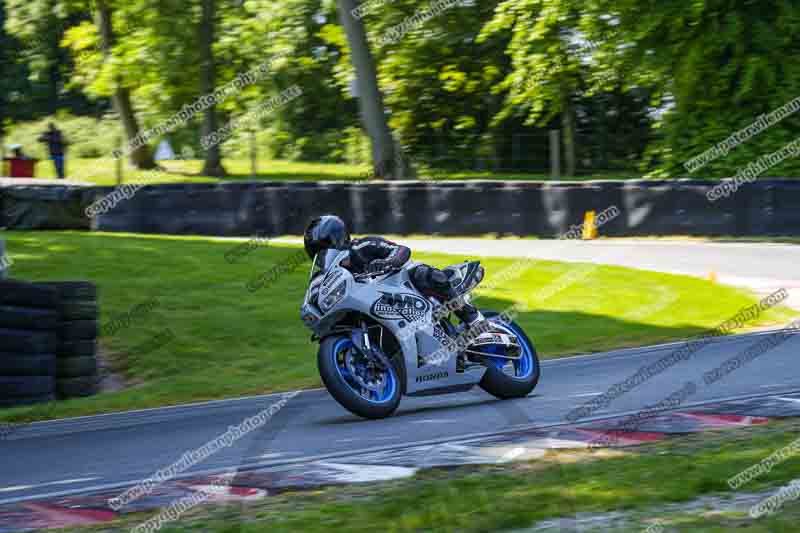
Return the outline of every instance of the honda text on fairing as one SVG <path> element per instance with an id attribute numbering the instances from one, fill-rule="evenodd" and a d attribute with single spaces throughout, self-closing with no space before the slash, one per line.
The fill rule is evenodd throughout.
<path id="1" fill-rule="evenodd" d="M 450 310 L 455 302 L 442 302 L 419 292 L 411 281 L 410 272 L 416 265 L 413 261 L 388 271 L 354 274 L 346 268 L 349 251 L 330 248 L 320 251 L 314 258 L 301 312 L 303 323 L 314 332 L 312 339 L 319 341 L 318 364 L 320 375 L 327 389 L 339 403 L 354 414 L 368 418 L 382 418 L 391 415 L 397 408 L 403 395 L 417 396 L 466 391 L 477 385 L 500 399 L 524 397 L 534 389 L 540 377 L 540 364 L 533 344 L 518 324 L 496 312 L 484 312 L 486 319 L 478 328 L 469 328 L 464 324 L 454 324 Z M 465 299 L 483 278 L 483 269 L 477 261 L 458 264 L 444 269 L 452 281 L 459 299 Z"/>

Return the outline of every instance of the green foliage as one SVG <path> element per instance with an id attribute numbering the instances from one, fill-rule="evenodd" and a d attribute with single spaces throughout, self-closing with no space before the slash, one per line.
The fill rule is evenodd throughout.
<path id="1" fill-rule="evenodd" d="M 0 98 L 0 102 L 7 98 L 12 105 L 0 107 L 3 116 L 13 116 L 20 119 L 27 119 L 53 113 L 61 107 L 69 108 L 79 113 L 89 113 L 105 107 L 104 102 L 94 106 L 81 92 L 66 87 L 73 65 L 69 53 L 59 45 L 66 30 L 70 27 L 88 18 L 84 3 L 77 0 L 2 0 L 4 14 L 0 19 L 0 23 L 4 23 L 3 38 L 14 37 L 7 43 L 11 45 L 11 58 L 0 57 L 0 64 L 4 70 L 9 67 L 15 78 L 0 83 L 0 92 L 10 84 L 13 88 L 10 95 L 5 94 Z M 4 41 L 0 46 L 3 55 L 7 54 Z"/>
<path id="2" fill-rule="evenodd" d="M 507 68 L 507 62 L 503 55 L 503 39 L 493 39 L 488 42 L 477 42 L 476 38 L 482 27 L 491 17 L 497 1 L 457 4 L 431 17 L 420 25 L 414 24 L 411 17 L 430 7 L 433 2 L 421 3 L 409 0 L 395 0 L 371 12 L 366 18 L 372 45 L 378 57 L 379 79 L 386 96 L 386 104 L 392 113 L 390 123 L 414 158 L 437 166 L 470 167 L 476 159 L 490 160 L 499 165 L 503 143 L 510 144 L 511 132 L 526 134 L 525 128 L 510 128 L 504 131 L 503 125 L 491 125 L 492 116 L 502 98 L 492 93 L 492 89 Z M 382 38 L 405 23 L 412 28 L 395 43 L 383 42 Z"/>
<path id="3" fill-rule="evenodd" d="M 457 3 L 423 20 L 416 18 L 436 1 L 390 0 L 370 10 L 364 19 L 392 129 L 413 161 L 425 167 L 544 170 L 548 167 L 547 129 L 560 128 L 564 111 L 574 116 L 579 171 L 640 169 L 652 176 L 677 177 L 689 175 L 682 164 L 800 95 L 800 69 L 797 62 L 800 5 L 794 0 L 584 0 L 492 0 Z M 155 126 L 200 97 L 199 0 L 108 0 L 116 41 L 107 59 L 102 54 L 91 0 L 0 0 L 0 122 L 35 120 L 66 109 L 73 115 L 99 116 L 110 109 L 110 97 L 118 86 L 130 89 L 137 117 L 144 128 Z M 215 49 L 218 87 L 265 62 L 270 64 L 270 74 L 218 104 L 221 125 L 295 84 L 303 88 L 302 96 L 264 117 L 258 126 L 259 152 L 306 161 L 365 161 L 357 99 L 350 93 L 354 78 L 347 43 L 337 15 L 336 0 L 219 0 Z M 793 140 L 800 122 L 798 112 L 696 172 L 693 176 L 726 176 Z M 201 125 L 198 116 L 169 134 L 172 144 L 200 150 Z M 222 147 L 230 156 L 245 157 L 250 151 L 250 131 L 237 131 Z M 792 158 L 766 172 L 767 176 L 793 175 L 800 171 L 800 161 Z"/>
<path id="4" fill-rule="evenodd" d="M 800 49 L 796 36 L 800 27 L 800 4 L 791 0 L 767 0 L 736 2 L 725 0 L 694 0 L 687 9 L 686 2 L 672 1 L 660 2 L 636 0 L 604 0 L 597 2 L 599 9 L 613 14 L 617 23 L 607 42 L 605 53 L 611 57 L 629 86 L 637 85 L 652 88 L 656 104 L 670 103 L 657 130 L 661 138 L 651 146 L 648 163 L 654 175 L 676 177 L 689 174 L 681 164 L 724 140 L 733 133 L 753 123 L 759 115 L 770 112 L 800 96 L 800 66 L 792 59 Z M 795 138 L 800 116 L 793 116 L 747 142 L 698 172 L 697 176 L 729 176 L 759 157 L 776 151 Z M 765 173 L 771 176 L 783 176 L 798 172 L 800 165 L 796 160 L 789 160 Z"/>

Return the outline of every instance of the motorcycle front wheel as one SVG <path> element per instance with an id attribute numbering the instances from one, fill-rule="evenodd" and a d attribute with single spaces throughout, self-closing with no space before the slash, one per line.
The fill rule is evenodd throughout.
<path id="1" fill-rule="evenodd" d="M 528 395 L 537 386 L 541 373 L 541 369 L 537 353 L 533 344 L 520 326 L 513 321 L 503 322 L 498 312 L 487 311 L 482 314 L 499 329 L 516 336 L 520 344 L 521 356 L 519 360 L 487 357 L 486 362 L 487 369 L 480 383 L 480 387 L 493 396 L 502 399 L 520 398 Z"/>
<path id="2" fill-rule="evenodd" d="M 324 385 L 337 402 L 354 414 L 369 419 L 378 419 L 390 416 L 399 406 L 402 394 L 401 379 L 396 368 L 380 369 L 367 357 L 359 351 L 348 336 L 332 336 L 322 340 L 318 353 L 318 368 Z"/>

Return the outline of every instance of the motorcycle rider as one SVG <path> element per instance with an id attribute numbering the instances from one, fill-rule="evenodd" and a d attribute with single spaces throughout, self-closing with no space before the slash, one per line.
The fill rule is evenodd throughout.
<path id="1" fill-rule="evenodd" d="M 408 262 L 411 256 L 411 250 L 407 247 L 376 236 L 372 236 L 351 240 L 346 224 L 336 215 L 324 215 L 311 220 L 304 233 L 305 250 L 312 260 L 320 251 L 328 249 L 349 250 L 349 256 L 341 265 L 354 273 L 376 273 L 400 268 Z M 453 312 L 467 327 L 473 328 L 485 319 L 477 308 L 460 298 L 445 272 L 429 265 L 419 264 L 409 271 L 412 283 L 422 293 L 448 303 L 457 302 Z"/>

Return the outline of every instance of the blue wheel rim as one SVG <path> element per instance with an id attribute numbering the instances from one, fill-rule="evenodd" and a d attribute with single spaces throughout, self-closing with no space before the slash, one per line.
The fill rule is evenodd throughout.
<path id="1" fill-rule="evenodd" d="M 358 384 L 345 362 L 339 360 L 339 355 L 346 350 L 354 346 L 352 341 L 348 338 L 342 338 L 335 343 L 331 353 L 334 365 L 343 381 L 352 392 L 360 398 L 371 403 L 380 404 L 386 403 L 390 401 L 394 398 L 397 388 L 398 383 L 394 371 L 388 369 L 382 373 L 385 380 L 385 384 L 382 391 L 369 390 L 362 387 Z M 363 394 L 366 389 L 367 395 Z"/>
<path id="2" fill-rule="evenodd" d="M 522 353 L 520 359 L 511 361 L 500 358 L 492 358 L 492 362 L 499 370 L 504 371 L 509 362 L 513 363 L 514 371 L 513 377 L 520 379 L 526 379 L 538 371 L 538 364 L 534 355 L 534 350 L 530 343 L 525 338 L 521 329 L 515 325 L 497 321 L 492 321 L 496 326 L 515 336 L 519 341 Z M 490 347 L 490 351 L 499 348 L 495 347 Z"/>

